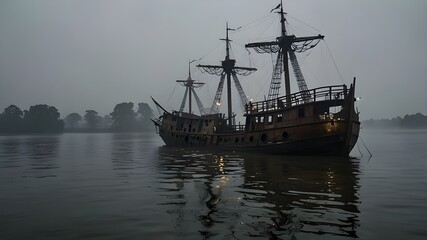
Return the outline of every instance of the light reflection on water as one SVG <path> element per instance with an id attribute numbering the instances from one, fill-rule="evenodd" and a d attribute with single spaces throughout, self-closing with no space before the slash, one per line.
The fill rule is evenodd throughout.
<path id="1" fill-rule="evenodd" d="M 389 239 L 398 239 L 404 236 L 421 239 L 426 233 L 423 227 L 427 221 L 422 212 L 426 210 L 425 177 L 426 162 L 412 160 L 427 156 L 420 140 L 425 139 L 426 135 L 388 134 L 368 136 L 366 140 L 375 156 L 369 161 L 363 159 L 332 157 L 299 157 L 198 151 L 194 149 L 176 149 L 163 147 L 160 139 L 154 134 L 131 134 L 72 134 L 52 135 L 0 136 L 0 239 L 198 239 L 346 239 L 350 238 L 375 239 L 385 236 Z M 402 164 L 401 160 L 406 143 L 415 151 L 412 158 Z M 402 225 L 407 226 L 404 234 L 399 234 Z M 382 141 L 387 138 L 391 147 Z"/>
<path id="2" fill-rule="evenodd" d="M 206 237 L 216 237 L 220 238 L 231 237 L 241 239 L 252 237 L 259 237 L 272 239 L 306 237 L 320 235 L 357 237 L 358 217 L 358 160 L 339 158 L 287 157 L 264 155 L 248 155 L 189 152 L 161 147 L 160 152 L 159 170 L 161 174 L 161 190 L 166 192 L 158 205 L 169 206 L 168 213 L 176 219 L 175 225 L 181 229 L 191 229 L 196 230 Z M 199 222 L 194 222 L 195 217 Z"/>

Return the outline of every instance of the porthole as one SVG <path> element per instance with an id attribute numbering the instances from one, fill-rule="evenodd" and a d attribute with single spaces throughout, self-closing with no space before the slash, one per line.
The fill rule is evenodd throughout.
<path id="1" fill-rule="evenodd" d="M 267 140 L 267 134 L 265 133 L 264 132 L 261 136 L 261 141 L 264 142 Z"/>
<path id="2" fill-rule="evenodd" d="M 287 140 L 289 136 L 288 132 L 284 131 L 282 134 L 282 138 L 285 140 Z"/>

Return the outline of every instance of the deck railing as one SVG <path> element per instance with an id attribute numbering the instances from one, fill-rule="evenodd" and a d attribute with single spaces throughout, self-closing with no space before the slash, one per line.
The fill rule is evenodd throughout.
<path id="1" fill-rule="evenodd" d="M 294 106 L 300 105 L 309 102 L 313 102 L 329 100 L 335 99 L 337 100 L 341 99 L 345 99 L 349 93 L 349 89 L 344 85 L 335 85 L 331 86 L 323 87 L 308 90 L 310 97 L 311 98 L 307 99 L 307 91 L 303 91 L 295 93 L 290 95 L 290 101 L 288 105 L 286 102 L 287 96 L 283 96 L 275 99 L 256 102 L 250 102 L 245 106 L 246 114 L 251 113 L 262 112 L 280 109 L 287 108 Z"/>

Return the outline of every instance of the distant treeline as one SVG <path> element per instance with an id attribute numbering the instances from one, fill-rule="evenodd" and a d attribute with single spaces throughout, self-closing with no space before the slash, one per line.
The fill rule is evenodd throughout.
<path id="1" fill-rule="evenodd" d="M 416 114 L 409 115 L 405 115 L 403 118 L 399 116 L 391 119 L 382 119 L 378 120 L 374 119 L 367 120 L 362 122 L 362 126 L 368 128 L 393 128 L 416 129 L 427 129 L 427 117 L 420 113 L 416 113 Z"/>
<path id="2" fill-rule="evenodd" d="M 6 108 L 0 116 L 0 132 L 6 133 L 29 132 L 62 132 L 64 127 L 64 122 L 59 119 L 60 114 L 56 108 L 48 105 L 41 104 L 39 105 L 31 106 L 29 110 L 22 111 L 18 106 L 12 105 Z"/>
<path id="3" fill-rule="evenodd" d="M 153 117 L 153 111 L 147 103 L 139 103 L 137 111 L 134 111 L 134 104 L 131 102 L 125 102 L 116 105 L 112 113 L 103 117 L 98 115 L 95 110 L 86 110 L 83 117 L 78 113 L 71 113 L 62 120 L 59 111 L 55 107 L 42 104 L 31 106 L 29 110 L 22 110 L 15 105 L 11 105 L 5 109 L 0 115 L 0 133 L 34 133 L 45 132 L 49 133 L 74 132 L 116 132 L 139 131 L 146 131 L 153 130 L 154 127 L 150 119 Z"/>

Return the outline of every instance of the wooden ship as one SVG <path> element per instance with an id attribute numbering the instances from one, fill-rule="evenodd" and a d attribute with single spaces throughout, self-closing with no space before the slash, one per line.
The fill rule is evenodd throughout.
<path id="1" fill-rule="evenodd" d="M 347 156 L 357 142 L 360 126 L 359 117 L 355 110 L 355 77 L 351 85 L 333 85 L 312 89 L 308 89 L 295 54 L 303 52 L 316 46 L 325 37 L 321 35 L 302 37 L 288 35 L 285 24 L 286 19 L 282 3 L 275 8 L 280 15 L 281 29 L 281 35 L 273 41 L 249 43 L 244 47 L 254 49 L 259 53 L 277 53 L 277 58 L 273 71 L 268 96 L 265 100 L 254 102 L 248 100 L 238 79 L 237 75 L 245 76 L 257 70 L 252 68 L 236 66 L 236 61 L 230 58 L 230 40 L 227 33 L 232 29 L 226 27 L 226 36 L 224 40 L 226 44 L 226 57 L 220 66 L 210 65 L 196 65 L 206 72 L 220 76 L 219 84 L 209 114 L 205 111 L 194 89 L 203 85 L 192 80 L 190 74 L 187 80 L 181 82 L 187 89 L 179 111 L 167 112 L 159 103 L 153 99 L 158 108 L 163 110 L 162 115 L 153 121 L 160 136 L 167 146 L 182 147 L 186 146 L 248 152 L 261 152 L 278 154 L 343 155 Z M 232 110 L 231 87 L 232 77 L 244 107 L 245 124 L 236 124 Z M 225 80 L 226 82 L 228 110 L 227 115 L 218 112 Z M 291 94 L 289 61 L 298 84 L 299 91 Z M 191 107 L 191 92 L 195 97 L 200 109 L 200 115 L 193 114 Z M 187 93 L 190 93 L 188 113 L 183 111 Z M 279 96 L 282 80 L 283 71 L 285 92 L 284 96 Z"/>

